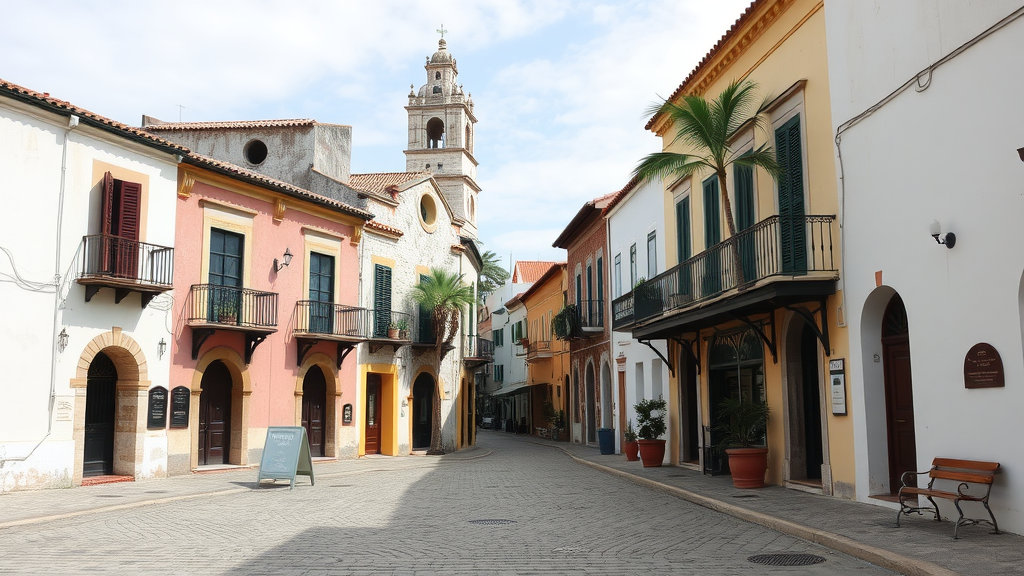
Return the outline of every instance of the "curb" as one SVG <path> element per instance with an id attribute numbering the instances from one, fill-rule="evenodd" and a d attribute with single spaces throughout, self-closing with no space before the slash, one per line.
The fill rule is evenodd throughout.
<path id="1" fill-rule="evenodd" d="M 558 449 L 577 462 L 612 475 L 618 476 L 629 481 L 667 493 L 703 507 L 735 517 L 782 533 L 800 538 L 866 561 L 880 567 L 910 576 L 957 576 L 959 573 L 927 561 L 910 558 L 894 552 L 863 543 L 835 533 L 809 527 L 705 496 L 583 459 L 557 445 L 537 443 L 546 446 Z"/>

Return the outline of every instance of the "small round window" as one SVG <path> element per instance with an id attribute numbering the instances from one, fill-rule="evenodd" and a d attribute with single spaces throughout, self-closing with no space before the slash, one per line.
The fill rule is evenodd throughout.
<path id="1" fill-rule="evenodd" d="M 437 227 L 437 205 L 433 197 L 429 194 L 424 194 L 420 197 L 419 212 L 421 225 L 426 231 L 431 233 L 435 231 Z"/>
<path id="2" fill-rule="evenodd" d="M 252 140 L 244 146 L 243 153 L 246 161 L 253 165 L 258 165 L 264 162 L 268 155 L 268 149 L 265 143 L 260 140 Z"/>

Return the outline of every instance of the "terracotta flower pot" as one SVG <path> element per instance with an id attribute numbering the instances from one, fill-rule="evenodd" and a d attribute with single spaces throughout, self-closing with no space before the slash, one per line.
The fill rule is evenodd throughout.
<path id="1" fill-rule="evenodd" d="M 736 488 L 760 488 L 764 486 L 764 480 L 767 468 L 768 448 L 732 448 L 725 450 L 729 458 L 728 462 L 732 477 L 733 483 Z"/>
<path id="2" fill-rule="evenodd" d="M 661 467 L 664 457 L 666 440 L 638 440 L 640 457 L 644 467 Z"/>
<path id="3" fill-rule="evenodd" d="M 639 445 L 637 441 L 631 442 L 623 442 L 622 447 L 623 453 L 625 454 L 627 461 L 639 461 Z"/>

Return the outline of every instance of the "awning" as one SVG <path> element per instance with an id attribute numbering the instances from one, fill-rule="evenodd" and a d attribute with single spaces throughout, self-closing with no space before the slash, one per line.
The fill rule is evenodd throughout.
<path id="1" fill-rule="evenodd" d="M 494 392 L 491 396 L 498 396 L 505 395 L 517 392 L 522 391 L 530 386 L 528 383 L 520 383 L 508 387 L 504 387 Z"/>

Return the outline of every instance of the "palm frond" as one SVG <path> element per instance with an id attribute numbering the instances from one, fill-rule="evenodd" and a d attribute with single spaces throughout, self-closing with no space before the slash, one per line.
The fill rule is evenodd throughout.
<path id="1" fill-rule="evenodd" d="M 643 181 L 661 180 L 671 177 L 684 177 L 689 176 L 703 168 L 709 168 L 713 169 L 713 165 L 701 156 L 682 154 L 671 152 L 659 152 L 650 154 L 641 161 L 633 171 L 632 176 Z"/>
<path id="2" fill-rule="evenodd" d="M 778 163 L 774 150 L 767 144 L 763 144 L 756 149 L 748 151 L 733 159 L 732 163 L 740 166 L 759 167 L 765 170 L 771 175 L 773 179 L 778 179 L 781 173 L 781 168 Z"/>

